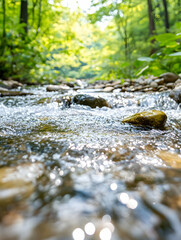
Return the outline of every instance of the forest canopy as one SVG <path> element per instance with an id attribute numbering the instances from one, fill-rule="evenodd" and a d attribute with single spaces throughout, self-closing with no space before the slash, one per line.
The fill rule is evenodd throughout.
<path id="1" fill-rule="evenodd" d="M 91 5 L 89 10 L 85 12 L 79 7 L 74 10 L 63 5 L 61 0 L 1 0 L 0 23 L 0 78 L 5 79 L 12 78 L 20 81 L 24 83 L 44 83 L 55 82 L 61 79 L 69 79 L 73 78 L 82 79 L 100 79 L 105 80 L 137 77 L 143 74 L 147 75 L 150 74 L 157 75 L 167 71 L 176 73 L 180 73 L 181 65 L 181 0 L 165 0 L 91 0 Z"/>

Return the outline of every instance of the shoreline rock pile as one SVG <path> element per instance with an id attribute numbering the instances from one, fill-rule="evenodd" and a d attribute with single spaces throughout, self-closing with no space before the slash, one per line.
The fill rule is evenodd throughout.
<path id="1" fill-rule="evenodd" d="M 92 87 L 96 89 L 100 89 L 104 92 L 112 92 L 117 89 L 120 89 L 116 91 L 125 92 L 153 92 L 157 91 L 160 92 L 174 89 L 176 85 L 181 84 L 181 76 L 171 73 L 168 72 L 163 74 L 158 77 L 155 77 L 151 76 L 147 78 L 143 76 L 137 79 L 129 80 L 131 79 L 125 79 L 123 83 L 121 85 L 121 80 L 115 81 L 111 81 L 107 82 L 103 81 L 96 81 L 93 85 L 89 85 L 89 89 L 90 88 Z"/>

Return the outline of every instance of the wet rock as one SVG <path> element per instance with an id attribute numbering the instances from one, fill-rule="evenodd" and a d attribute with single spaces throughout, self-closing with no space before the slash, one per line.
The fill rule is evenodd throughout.
<path id="1" fill-rule="evenodd" d="M 113 81 L 112 86 L 121 85 L 121 80 L 118 80 L 114 82 Z"/>
<path id="2" fill-rule="evenodd" d="M 9 91 L 7 90 L 3 91 L 5 90 L 1 91 L 0 89 L 0 97 L 13 96 L 22 96 L 33 95 L 33 93 L 22 92 L 18 91 Z"/>
<path id="3" fill-rule="evenodd" d="M 112 92 L 114 89 L 115 88 L 110 86 L 105 88 L 104 87 L 103 92 Z"/>
<path id="4" fill-rule="evenodd" d="M 181 103 L 181 89 L 176 90 L 178 89 L 171 91 L 169 95 L 169 97 L 173 99 L 174 100 L 179 104 Z"/>
<path id="5" fill-rule="evenodd" d="M 12 199 L 18 196 L 21 197 L 26 197 L 30 195 L 33 191 L 34 187 L 33 186 L 33 182 L 39 177 L 43 174 L 43 165 L 40 163 L 31 163 L 29 164 L 23 164 L 16 167 L 6 167 L 0 168 L 0 202 L 4 201 L 5 200 Z"/>
<path id="6" fill-rule="evenodd" d="M 172 167 L 177 168 L 181 168 L 181 158 L 178 154 L 174 153 L 171 153 L 167 151 L 161 151 L 156 155 L 160 158 L 167 164 L 171 166 Z"/>
<path id="7" fill-rule="evenodd" d="M 152 83 L 151 81 L 150 87 L 154 88 L 155 90 L 158 86 L 158 84 L 157 83 L 153 81 Z"/>
<path id="8" fill-rule="evenodd" d="M 8 90 L 6 88 L 0 87 L 0 92 L 2 92 L 6 91 L 7 93 Z"/>
<path id="9" fill-rule="evenodd" d="M 163 78 L 165 83 L 174 82 L 179 78 L 179 76 L 173 73 L 169 72 L 163 74 L 162 75 L 161 73 L 160 78 Z"/>
<path id="10" fill-rule="evenodd" d="M 101 89 L 105 87 L 105 85 L 101 84 L 96 84 L 94 87 L 94 89 Z"/>
<path id="11" fill-rule="evenodd" d="M 166 86 L 168 88 L 173 88 L 174 86 L 174 84 L 172 83 L 167 83 Z"/>
<path id="12" fill-rule="evenodd" d="M 61 103 L 62 107 L 65 108 L 69 108 L 71 104 L 72 100 L 70 96 L 65 96 L 61 98 L 59 103 Z"/>
<path id="13" fill-rule="evenodd" d="M 133 115 L 122 120 L 122 123 L 127 123 L 140 126 L 145 126 L 157 128 L 163 128 L 166 122 L 167 118 L 166 114 L 164 112 L 156 110 L 149 110 L 147 111 L 141 112 Z"/>
<path id="14" fill-rule="evenodd" d="M 178 79 L 175 83 L 175 89 L 181 89 L 181 79 Z"/>
<path id="15" fill-rule="evenodd" d="M 16 88 L 21 87 L 24 85 L 16 81 L 12 80 L 6 80 L 8 81 L 3 80 L 5 81 L 0 81 L 0 86 L 1 86 L 7 89 L 12 89 Z"/>
<path id="16" fill-rule="evenodd" d="M 164 83 L 164 78 L 161 78 L 157 79 L 153 82 L 155 82 L 159 85 L 165 84 Z"/>
<path id="17" fill-rule="evenodd" d="M 75 84 L 70 82 L 69 82 L 65 84 L 67 85 L 67 86 L 71 88 L 74 88 Z"/>
<path id="18" fill-rule="evenodd" d="M 70 87 L 66 85 L 48 85 L 46 89 L 48 92 L 57 91 L 66 91 L 70 89 Z"/>
<path id="19" fill-rule="evenodd" d="M 79 104 L 82 105 L 91 106 L 89 107 L 94 108 L 98 107 L 100 108 L 105 107 L 109 107 L 109 105 L 105 99 L 98 97 L 98 98 L 88 95 L 83 94 L 79 94 L 73 97 L 73 103 Z"/>

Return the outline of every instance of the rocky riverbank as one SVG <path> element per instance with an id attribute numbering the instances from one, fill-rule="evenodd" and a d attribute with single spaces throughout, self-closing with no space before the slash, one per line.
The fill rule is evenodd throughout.
<path id="1" fill-rule="evenodd" d="M 146 77 L 142 76 L 136 79 L 113 80 L 109 81 L 98 80 L 93 82 L 89 81 L 73 80 L 70 82 L 65 81 L 61 81 L 57 84 L 47 86 L 45 91 L 51 92 L 56 91 L 65 92 L 70 90 L 89 89 L 93 89 L 98 92 L 112 93 L 127 92 L 137 92 L 150 93 L 157 92 L 170 91 L 170 97 L 174 99 L 178 104 L 181 102 L 181 74 L 178 75 L 174 73 L 167 72 L 157 77 L 151 76 Z M 21 96 L 31 94 L 27 92 L 22 91 L 24 87 L 23 84 L 13 80 L 4 81 L 0 80 L 0 97 L 7 96 Z"/>

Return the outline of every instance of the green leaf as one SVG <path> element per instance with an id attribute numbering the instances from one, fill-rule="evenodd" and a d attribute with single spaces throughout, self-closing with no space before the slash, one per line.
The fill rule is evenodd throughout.
<path id="1" fill-rule="evenodd" d="M 175 53 L 169 54 L 169 56 L 181 56 L 181 52 L 177 52 Z"/>
<path id="2" fill-rule="evenodd" d="M 137 59 L 140 61 L 147 62 L 149 62 L 153 61 L 155 60 L 149 57 L 141 57 Z"/>

